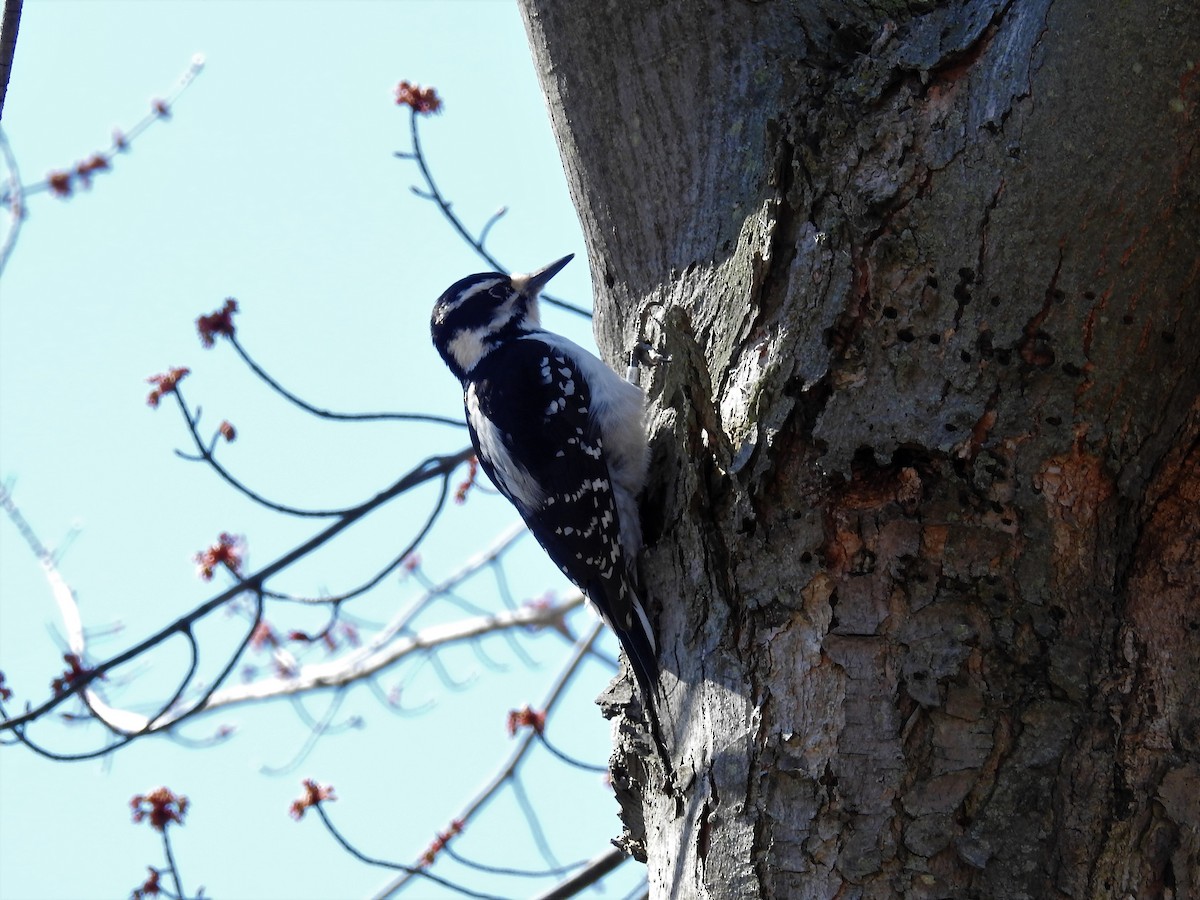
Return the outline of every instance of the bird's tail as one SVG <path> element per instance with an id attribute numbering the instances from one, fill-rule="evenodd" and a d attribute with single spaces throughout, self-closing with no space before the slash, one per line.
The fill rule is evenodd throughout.
<path id="1" fill-rule="evenodd" d="M 625 653 L 638 685 L 652 739 L 663 763 L 667 782 L 673 784 L 673 766 L 665 741 L 659 713 L 661 692 L 656 640 L 646 610 L 631 583 L 626 579 L 618 587 L 622 596 L 606 605 L 611 614 L 603 616 L 612 629 Z"/>
<path id="2" fill-rule="evenodd" d="M 659 668 L 657 658 L 657 647 L 649 619 L 640 599 L 630 586 L 625 586 L 628 591 L 630 612 L 624 623 L 613 623 L 613 629 L 628 659 L 645 701 L 649 705 L 655 705 L 659 683 Z"/>

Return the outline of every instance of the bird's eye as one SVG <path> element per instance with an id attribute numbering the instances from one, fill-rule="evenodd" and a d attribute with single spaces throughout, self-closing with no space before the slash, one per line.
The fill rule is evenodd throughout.
<path id="1" fill-rule="evenodd" d="M 497 284 L 489 289 L 488 293 L 491 298 L 498 302 L 502 302 L 507 299 L 509 292 L 503 284 Z"/>

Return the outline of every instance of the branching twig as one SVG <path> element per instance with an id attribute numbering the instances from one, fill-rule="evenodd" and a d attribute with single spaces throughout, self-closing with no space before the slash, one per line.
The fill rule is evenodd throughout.
<path id="1" fill-rule="evenodd" d="M 561 761 L 567 764 L 585 771 L 600 773 L 608 772 L 607 766 L 587 763 L 572 756 L 559 749 L 549 741 L 544 732 L 539 732 L 538 737 L 540 742 L 550 753 Z"/>
<path id="2" fill-rule="evenodd" d="M 279 503 L 268 499 L 239 480 L 215 459 L 214 446 L 206 442 L 201 436 L 198 429 L 200 412 L 192 413 L 183 397 L 181 388 L 177 386 L 171 390 L 179 407 L 198 455 L 187 454 L 177 450 L 176 454 L 186 460 L 205 463 L 225 482 L 236 491 L 262 507 L 281 514 L 302 518 L 332 518 L 345 516 L 357 510 L 361 505 L 335 509 L 307 509 Z"/>
<path id="3" fill-rule="evenodd" d="M 422 422 L 452 426 L 458 428 L 465 428 L 466 424 L 462 416 L 452 417 L 421 413 L 384 412 L 366 413 L 340 413 L 314 406 L 285 388 L 260 366 L 248 353 L 234 335 L 227 335 L 228 339 L 239 356 L 252 372 L 278 394 L 301 409 L 317 417 L 331 420 L 364 422 L 387 421 L 399 421 Z"/>
<path id="4" fill-rule="evenodd" d="M 405 562 L 428 535 L 444 508 L 449 489 L 449 471 L 443 476 L 441 489 L 437 500 L 425 522 L 409 544 L 381 570 L 365 582 L 357 587 L 337 595 L 303 600 L 294 596 L 271 592 L 267 595 L 274 599 L 285 599 L 294 601 L 337 605 L 366 593 L 378 585 Z"/>
<path id="5" fill-rule="evenodd" d="M 5 717 L 0 721 L 0 732 L 17 729 L 44 716 L 71 696 L 84 690 L 94 681 L 106 673 L 143 654 L 176 633 L 181 633 L 237 596 L 247 591 L 259 593 L 268 579 L 306 556 L 371 512 L 398 496 L 435 477 L 447 475 L 473 454 L 469 448 L 456 454 L 429 458 L 386 490 L 343 516 L 313 537 L 255 573 L 245 578 L 127 650 L 89 669 L 53 697 L 17 716 Z M 73 600 L 64 612 L 64 618 L 79 616 Z"/>
<path id="6" fill-rule="evenodd" d="M 411 866 L 366 855 L 349 842 L 332 823 L 324 809 L 324 804 L 318 803 L 312 806 L 326 828 L 340 846 L 354 858 L 369 865 L 402 871 L 405 878 L 421 877 L 468 897 L 490 900 L 508 900 L 498 895 L 476 892 L 436 875 L 419 866 Z"/>
<path id="7" fill-rule="evenodd" d="M 70 196 L 76 182 L 90 186 L 90 178 L 99 173 L 111 170 L 112 163 L 118 154 L 126 151 L 132 142 L 156 122 L 170 118 L 172 106 L 203 70 L 205 62 L 202 54 L 196 54 L 166 97 L 152 100 L 150 111 L 132 127 L 128 131 L 114 130 L 112 140 L 107 150 L 95 152 L 87 161 L 77 164 L 74 169 L 53 172 L 41 181 L 22 186 L 20 193 L 24 197 L 48 191 L 62 197 Z M 11 204 L 17 195 L 6 194 L 0 196 L 0 204 Z"/>
<path id="8" fill-rule="evenodd" d="M 426 185 L 425 189 L 413 187 L 412 192 L 417 196 L 433 202 L 455 231 L 494 271 L 509 272 L 486 248 L 484 243 L 493 225 L 508 211 L 503 207 L 490 217 L 476 239 L 457 216 L 434 180 L 420 144 L 418 122 L 419 112 L 413 108 L 410 112 L 410 131 L 413 149 L 410 153 L 398 152 L 394 156 L 404 159 L 410 159 L 415 162 Z M 592 313 L 583 308 L 543 292 L 539 297 L 542 301 L 585 318 L 592 319 Z"/>
<path id="9" fill-rule="evenodd" d="M 517 776 L 518 771 L 536 737 L 531 729 L 521 736 L 517 745 L 496 772 L 454 818 L 455 822 L 466 823 L 486 806 L 496 795 L 500 789 Z M 548 715 L 564 692 L 603 627 L 597 620 L 578 641 L 572 654 L 551 686 L 541 707 Z M 383 887 L 376 896 L 377 900 L 391 896 L 403 889 L 411 880 L 412 875 L 406 872 Z"/>
<path id="10" fill-rule="evenodd" d="M 599 880 L 625 862 L 630 857 L 623 851 L 614 847 L 589 862 L 584 868 L 552 889 L 539 896 L 536 900 L 565 900 L 596 884 Z"/>
<path id="11" fill-rule="evenodd" d="M 16 241 L 25 217 L 24 201 L 16 159 L 8 142 L 4 131 L 0 127 L 0 156 L 3 160 L 7 171 L 7 190 L 9 213 L 9 225 L 3 241 L 0 245 L 0 275 L 2 275 Z"/>

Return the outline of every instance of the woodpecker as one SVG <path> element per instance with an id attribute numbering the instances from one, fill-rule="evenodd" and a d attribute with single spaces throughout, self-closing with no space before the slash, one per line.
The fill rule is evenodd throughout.
<path id="1" fill-rule="evenodd" d="M 642 543 L 637 499 L 647 476 L 648 456 L 642 390 L 623 379 L 598 358 L 570 340 L 541 328 L 538 300 L 542 288 L 574 257 L 570 254 L 530 274 L 509 276 L 495 271 L 472 275 L 455 282 L 436 300 L 431 319 L 431 336 L 437 351 L 463 387 L 466 419 L 478 461 L 500 492 L 514 505 L 539 543 L 567 577 L 581 589 L 623 647 L 651 716 L 658 671 L 654 633 L 637 592 L 636 562 Z"/>

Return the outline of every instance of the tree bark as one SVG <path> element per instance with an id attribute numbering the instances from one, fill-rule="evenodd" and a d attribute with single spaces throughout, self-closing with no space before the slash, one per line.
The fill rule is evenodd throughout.
<path id="1" fill-rule="evenodd" d="M 631 848 L 647 857 L 653 897 L 1200 897 L 1200 151 L 1200 14 L 1188 3 L 1095 4 L 1078 0 L 662 2 L 591 4 L 522 0 L 523 12 L 595 276 L 598 340 L 614 361 L 644 332 L 672 357 L 648 384 L 654 465 L 645 503 L 644 575 L 659 634 L 674 792 L 628 718 L 619 716 L 614 771 Z M 628 686 L 606 698 L 618 708 Z"/>

